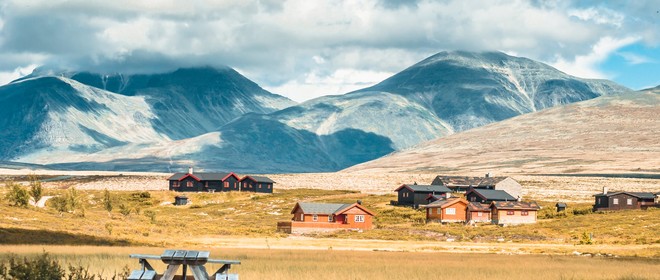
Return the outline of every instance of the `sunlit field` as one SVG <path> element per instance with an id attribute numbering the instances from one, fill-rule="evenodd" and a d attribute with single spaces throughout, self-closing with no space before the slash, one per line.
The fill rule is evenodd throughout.
<path id="1" fill-rule="evenodd" d="M 231 272 L 239 274 L 241 279 L 298 279 L 302 280 L 337 279 L 515 279 L 529 279 L 533 277 L 539 279 L 659 279 L 657 274 L 660 269 L 660 260 L 654 259 L 592 257 L 576 256 L 514 255 L 487 254 L 398 252 L 366 251 L 244 249 L 211 249 L 211 258 L 241 260 L 241 264 L 232 267 Z M 22 256 L 35 256 L 45 251 L 61 261 L 90 267 L 90 271 L 112 274 L 125 268 L 136 269 L 140 267 L 137 260 L 127 257 L 132 253 L 153 254 L 160 255 L 164 249 L 160 248 L 128 247 L 55 246 L 0 246 L 3 258 L 12 253 Z M 165 266 L 155 259 L 152 263 L 161 274 Z M 207 270 L 214 273 L 220 266 L 209 264 Z"/>

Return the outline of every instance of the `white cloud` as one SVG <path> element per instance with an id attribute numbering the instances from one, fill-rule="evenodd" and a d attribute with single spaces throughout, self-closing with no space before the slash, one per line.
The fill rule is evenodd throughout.
<path id="1" fill-rule="evenodd" d="M 167 70 L 177 66 L 210 65 L 226 65 L 241 69 L 248 77 L 265 87 L 300 97 L 333 93 L 353 88 L 345 85 L 358 84 L 342 74 L 342 70 L 357 73 L 395 73 L 426 57 L 443 50 L 500 50 L 543 61 L 549 61 L 566 72 L 593 77 L 607 76 L 598 70 L 598 64 L 614 52 L 607 48 L 630 38 L 649 43 L 657 42 L 657 17 L 643 16 L 652 5 L 638 2 L 630 4 L 604 3 L 584 7 L 572 2 L 541 3 L 520 0 L 466 1 L 460 0 L 438 1 L 425 0 L 412 2 L 385 0 L 362 0 L 346 1 L 324 0 L 236 0 L 183 2 L 171 0 L 63 1 L 37 0 L 5 0 L 0 6 L 0 59 L 6 65 L 0 65 L 0 71 L 12 72 L 16 68 L 38 63 L 46 63 L 84 70 L 133 72 Z M 370 75 L 355 74 L 366 79 L 363 84 L 371 84 Z M 44 57 L 38 60 L 27 58 L 36 54 Z"/>
<path id="2" fill-rule="evenodd" d="M 0 85 L 4 85 L 9 83 L 17 79 L 25 76 L 31 73 L 34 69 L 38 67 L 38 65 L 34 64 L 33 65 L 29 65 L 25 67 L 18 67 L 12 71 L 0 71 Z"/>
<path id="3" fill-rule="evenodd" d="M 616 54 L 624 58 L 628 64 L 635 65 L 656 62 L 651 58 L 646 56 L 633 53 L 629 52 L 617 52 Z"/>
<path id="4" fill-rule="evenodd" d="M 600 71 L 598 66 L 617 50 L 623 47 L 635 43 L 641 39 L 634 37 L 628 37 L 620 39 L 609 37 L 605 37 L 601 39 L 594 45 L 589 53 L 584 55 L 577 55 L 571 60 L 567 60 L 561 57 L 557 57 L 556 61 L 549 63 L 554 67 L 568 74 L 583 78 L 595 78 L 599 79 L 610 78 L 609 75 Z"/>

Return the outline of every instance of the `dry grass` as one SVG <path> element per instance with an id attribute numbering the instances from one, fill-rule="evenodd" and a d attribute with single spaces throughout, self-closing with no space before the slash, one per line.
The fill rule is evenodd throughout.
<path id="1" fill-rule="evenodd" d="M 441 253 L 350 251 L 324 250 L 325 251 L 258 249 L 211 249 L 211 258 L 240 260 L 243 264 L 234 266 L 230 271 L 239 274 L 242 279 L 368 279 L 427 279 L 437 277 L 453 279 L 527 279 L 531 277 L 543 279 L 657 279 L 657 272 L 660 267 L 660 262 L 654 260 L 619 258 L 525 255 L 469 254 Z M 67 263 L 74 263 L 89 266 L 93 272 L 102 271 L 107 272 L 120 271 L 125 266 L 135 269 L 139 268 L 137 260 L 127 258 L 130 253 L 154 254 L 159 255 L 164 248 L 117 247 L 20 246 L 3 246 L 0 250 L 5 253 L 13 253 L 24 255 L 39 254 L 44 250 Z M 162 272 L 164 267 L 159 261 L 151 261 L 158 271 Z M 206 270 L 213 272 L 219 268 L 215 265 L 208 265 Z"/>

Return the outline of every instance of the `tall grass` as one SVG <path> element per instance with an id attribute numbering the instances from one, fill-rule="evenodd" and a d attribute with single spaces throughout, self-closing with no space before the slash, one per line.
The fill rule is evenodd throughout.
<path id="1" fill-rule="evenodd" d="M 601 258 L 562 256 L 475 254 L 363 251 L 311 250 L 211 249 L 211 257 L 217 259 L 231 259 L 240 260 L 242 264 L 233 266 L 230 272 L 239 274 L 242 279 L 298 279 L 302 280 L 335 279 L 484 279 L 527 279 L 531 278 L 546 279 L 658 279 L 657 272 L 660 268 L 660 263 L 657 259 Z M 129 253 L 161 254 L 162 248 L 123 247 L 18 246 L 4 246 L 2 252 L 30 256 L 39 255 L 43 249 L 62 262 L 90 267 L 90 272 L 111 274 L 115 271 L 121 271 L 126 264 L 133 269 L 140 268 L 137 260 L 128 258 Z M 151 262 L 161 274 L 165 265 L 155 260 Z M 211 273 L 217 270 L 220 266 L 208 264 L 206 269 Z"/>

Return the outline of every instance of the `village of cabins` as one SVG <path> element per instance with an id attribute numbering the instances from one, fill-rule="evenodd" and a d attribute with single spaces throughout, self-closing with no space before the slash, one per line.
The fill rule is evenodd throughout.
<path id="1" fill-rule="evenodd" d="M 511 225 L 536 223 L 539 206 L 535 201 L 525 202 L 522 198 L 522 185 L 510 177 L 495 177 L 487 174 L 483 177 L 449 176 L 437 176 L 430 185 L 404 184 L 394 190 L 397 194 L 397 200 L 389 202 L 392 207 L 411 207 L 417 209 L 425 209 L 427 222 L 454 223 L 463 223 L 473 225 L 480 223 L 491 223 L 504 226 Z M 302 233 L 318 231 L 347 230 L 367 230 L 373 227 L 374 212 L 368 209 L 359 200 L 355 203 L 342 204 L 336 203 L 324 203 L 296 202 L 291 212 L 293 216 L 291 220 L 277 223 L 277 230 L 288 233 Z M 264 176 L 247 175 L 241 178 L 233 172 L 225 173 L 194 172 L 192 166 L 187 173 L 175 173 L 169 179 L 169 190 L 181 192 L 221 192 L 234 191 L 264 193 L 273 193 L 274 181 Z M 659 197 L 660 192 L 608 192 L 608 188 L 604 187 L 603 192 L 595 195 L 594 211 L 607 211 L 631 209 L 645 209 L 651 207 L 660 207 Z M 568 205 L 559 201 L 556 205 L 557 211 L 564 211 Z M 189 203 L 184 196 L 177 196 L 177 205 Z"/>

